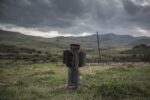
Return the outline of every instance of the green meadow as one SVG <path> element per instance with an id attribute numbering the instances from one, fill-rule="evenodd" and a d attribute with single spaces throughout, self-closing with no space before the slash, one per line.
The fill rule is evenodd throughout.
<path id="1" fill-rule="evenodd" d="M 7 60 L 1 60 L 0 63 L 0 100 L 150 100 L 150 65 L 145 63 L 121 63 L 99 64 L 93 64 L 91 65 L 89 64 L 84 67 L 80 68 L 80 84 L 78 89 L 76 90 L 72 90 L 67 88 L 67 76 L 68 70 L 66 66 L 61 63 L 27 63 L 23 61 L 11 62 L 13 61 Z"/>

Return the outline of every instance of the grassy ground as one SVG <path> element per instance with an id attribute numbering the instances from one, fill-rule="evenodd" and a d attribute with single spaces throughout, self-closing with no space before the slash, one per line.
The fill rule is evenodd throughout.
<path id="1" fill-rule="evenodd" d="M 80 85 L 78 89 L 79 90 L 70 90 L 66 88 L 67 78 L 67 68 L 62 66 L 65 66 L 61 64 L 46 63 L 42 64 L 36 64 L 14 63 L 9 63 L 9 61 L 0 61 L 0 100 L 150 100 L 150 65 L 146 64 L 126 64 L 106 65 L 92 66 L 88 66 L 81 68 L 80 69 Z"/>

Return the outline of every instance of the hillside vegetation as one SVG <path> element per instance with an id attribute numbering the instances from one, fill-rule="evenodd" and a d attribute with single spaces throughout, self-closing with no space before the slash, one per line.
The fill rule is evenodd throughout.
<path id="1" fill-rule="evenodd" d="M 0 59 L 7 60 L 12 60 L 12 62 L 17 62 L 19 60 L 25 61 L 29 63 L 37 63 L 52 62 L 56 62 L 61 60 L 62 58 L 62 56 L 54 53 L 53 51 L 53 55 L 50 51 L 45 51 L 34 49 L 22 47 L 19 47 L 14 45 L 0 44 Z"/>
<path id="2" fill-rule="evenodd" d="M 141 45 L 137 45 L 135 46 L 131 49 L 123 51 L 121 51 L 121 54 L 127 54 L 131 55 L 131 59 L 138 61 L 150 62 L 150 44 L 149 46 L 145 44 L 139 44 Z"/>
<path id="3" fill-rule="evenodd" d="M 0 43 L 4 43 L 7 44 L 20 46 L 33 48 L 37 49 L 48 50 L 59 48 L 61 49 L 65 49 L 69 47 L 69 44 L 73 43 L 77 43 L 81 44 L 82 49 L 92 48 L 93 49 L 97 49 L 97 37 L 95 34 L 93 35 L 81 37 L 62 37 L 50 38 L 46 38 L 30 36 L 15 32 L 5 31 L 0 30 Z M 150 38 L 148 37 L 135 37 L 128 35 L 118 35 L 111 33 L 107 33 L 109 34 L 103 34 L 99 35 L 100 43 L 100 45 L 101 49 L 105 49 L 120 48 L 124 47 L 128 48 L 134 46 L 134 45 L 138 45 L 142 43 L 147 44 L 147 45 L 150 44 Z"/>
<path id="4" fill-rule="evenodd" d="M 66 45 L 61 46 L 63 45 L 58 45 L 56 40 L 51 41 L 51 39 L 47 39 L 45 38 L 32 36 L 26 35 L 19 33 L 15 32 L 5 31 L 0 30 L 0 43 L 3 44 L 13 45 L 21 47 L 30 48 L 38 49 L 43 50 L 55 50 L 57 48 L 64 48 L 65 46 Z"/>

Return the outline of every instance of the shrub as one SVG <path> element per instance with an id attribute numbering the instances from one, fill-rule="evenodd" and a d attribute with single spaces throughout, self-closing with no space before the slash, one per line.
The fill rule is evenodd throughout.
<path id="1" fill-rule="evenodd" d="M 58 61 L 57 57 L 52 57 L 51 60 L 51 62 L 58 62 Z"/>
<path id="2" fill-rule="evenodd" d="M 138 85 L 134 84 L 124 83 L 120 84 L 116 83 L 110 83 L 108 84 L 103 84 L 99 86 L 95 86 L 96 90 L 94 96 L 96 98 L 103 97 L 101 98 L 105 98 L 109 99 L 108 98 L 116 100 L 117 99 L 122 99 L 128 97 L 140 96 L 138 97 L 142 96 L 146 96 L 146 97 L 150 95 L 140 87 Z"/>

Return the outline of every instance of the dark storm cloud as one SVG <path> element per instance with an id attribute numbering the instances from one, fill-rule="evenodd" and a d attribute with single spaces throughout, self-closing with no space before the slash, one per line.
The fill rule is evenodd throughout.
<path id="1" fill-rule="evenodd" d="M 82 2 L 79 0 L 1 0 L 0 3 L 0 14 L 1 14 L 0 18 L 0 22 L 8 23 L 12 23 L 17 25 L 21 25 L 27 27 L 47 26 L 56 27 L 68 27 L 73 25 L 75 19 L 82 16 Z"/>
<path id="2" fill-rule="evenodd" d="M 77 33 L 86 32 L 92 32 L 99 31 L 103 33 L 110 32 L 117 32 L 121 34 L 127 33 L 129 34 L 133 32 L 137 32 L 139 31 L 135 29 L 143 29 L 145 33 L 150 31 L 150 0 L 1 0 L 0 3 L 0 23 L 11 24 L 12 24 L 25 27 L 32 27 L 42 31 L 56 30 L 62 32 L 68 32 L 73 34 Z"/>
<path id="3" fill-rule="evenodd" d="M 134 4 L 135 3 L 130 0 L 122 0 L 124 7 L 128 14 L 133 15 L 137 13 L 138 13 L 139 9 L 140 10 L 139 6 Z"/>
<path id="4" fill-rule="evenodd" d="M 134 2 L 130 0 L 122 0 L 123 2 L 124 7 L 127 13 L 128 14 L 131 16 L 128 16 L 128 20 L 129 22 L 133 22 L 133 24 L 143 28 L 146 29 L 148 29 L 149 31 L 150 27 L 150 17 L 149 17 L 150 15 L 150 1 L 146 0 L 145 2 L 147 1 L 148 4 L 149 2 L 149 5 L 145 6 L 141 6 L 143 5 L 141 4 L 140 3 L 143 3 L 141 2 L 145 0 L 138 0 L 140 1 L 135 0 Z M 139 2 L 139 4 L 140 5 L 136 4 L 136 2 Z"/>

